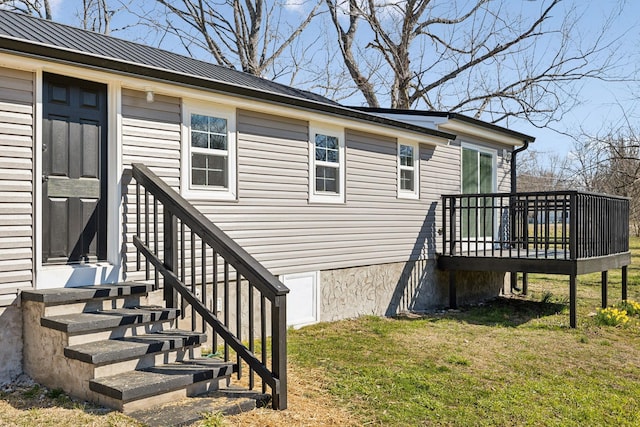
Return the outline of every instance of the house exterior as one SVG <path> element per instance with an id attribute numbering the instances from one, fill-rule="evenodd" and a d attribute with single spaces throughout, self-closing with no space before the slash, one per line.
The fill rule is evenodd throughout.
<path id="1" fill-rule="evenodd" d="M 130 165 L 141 162 L 152 170 L 290 288 L 287 317 L 292 326 L 369 314 L 393 315 L 399 312 L 427 310 L 448 305 L 448 276 L 437 269 L 436 257 L 441 240 L 441 194 L 511 191 L 511 152 L 534 140 L 529 136 L 454 114 L 347 108 L 323 97 L 165 51 L 10 12 L 0 11 L 0 324 L 1 384 L 22 373 L 22 336 L 21 291 L 144 280 L 143 274 L 137 271 L 132 237 L 136 210 Z M 504 272 L 459 273 L 458 298 L 462 303 L 496 296 L 504 284 Z"/>

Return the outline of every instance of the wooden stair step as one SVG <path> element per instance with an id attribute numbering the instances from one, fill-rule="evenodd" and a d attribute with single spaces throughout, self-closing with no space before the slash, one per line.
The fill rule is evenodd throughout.
<path id="1" fill-rule="evenodd" d="M 138 358 L 151 354 L 159 353 L 199 345 L 206 341 L 206 334 L 202 333 L 174 329 L 156 332 L 149 334 L 97 341 L 66 347 L 63 354 L 68 358 L 96 365 L 100 365 Z"/>
<path id="2" fill-rule="evenodd" d="M 234 364 L 217 359 L 208 359 L 200 358 L 184 362 L 177 362 L 124 373 L 91 380 L 89 384 L 90 390 L 120 401 L 124 403 L 177 390 L 199 382 L 227 377 L 233 373 Z"/>
<path id="3" fill-rule="evenodd" d="M 177 318 L 179 310 L 175 308 L 166 308 L 155 306 L 142 306 L 133 308 L 124 308 L 94 312 L 88 312 L 45 317 L 41 318 L 41 326 L 57 330 L 71 334 L 78 334 L 111 329 L 126 326 L 134 326 L 140 324 L 172 320 Z"/>
<path id="4" fill-rule="evenodd" d="M 96 299 L 105 299 L 123 297 L 137 295 L 145 295 L 152 291 L 153 284 L 139 283 L 121 283 L 113 285 L 98 285 L 70 288 L 65 288 L 38 290 L 26 290 L 21 293 L 22 300 L 44 303 L 45 304 L 58 304 L 71 303 Z"/>

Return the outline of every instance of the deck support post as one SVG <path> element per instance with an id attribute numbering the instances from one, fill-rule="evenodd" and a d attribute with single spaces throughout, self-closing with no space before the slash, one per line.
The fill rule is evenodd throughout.
<path id="1" fill-rule="evenodd" d="M 528 274 L 527 272 L 523 272 L 523 277 L 522 294 L 526 296 L 528 293 Z"/>
<path id="2" fill-rule="evenodd" d="M 457 307 L 456 282 L 455 284 L 455 271 L 450 269 L 449 274 L 449 303 L 450 309 L 456 309 Z"/>
<path id="3" fill-rule="evenodd" d="M 625 301 L 627 300 L 627 290 L 628 270 L 628 266 L 623 266 L 622 269 L 622 287 L 621 285 L 622 291 L 622 300 Z"/>
<path id="4" fill-rule="evenodd" d="M 577 324 L 577 304 L 576 300 L 577 294 L 577 274 L 571 274 L 570 277 L 570 328 L 576 328 Z"/>
<path id="5" fill-rule="evenodd" d="M 608 305 L 608 271 L 602 271 L 601 274 L 602 299 L 601 306 L 602 308 L 606 308 Z"/>
<path id="6" fill-rule="evenodd" d="M 510 290 L 511 294 L 518 290 L 517 276 L 517 272 L 513 271 L 511 272 L 510 273 Z"/>

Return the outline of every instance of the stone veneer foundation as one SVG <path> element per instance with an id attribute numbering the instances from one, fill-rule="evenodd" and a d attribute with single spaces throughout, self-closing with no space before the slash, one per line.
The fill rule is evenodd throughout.
<path id="1" fill-rule="evenodd" d="M 420 312 L 447 307 L 449 303 L 449 274 L 437 269 L 435 260 L 420 260 L 403 263 L 391 263 L 324 271 L 320 275 L 321 296 L 320 321 L 330 321 L 367 315 L 383 315 L 390 316 L 404 312 Z M 492 272 L 456 272 L 458 304 L 476 303 L 493 298 L 499 295 L 504 283 L 504 273 Z"/>
<path id="2" fill-rule="evenodd" d="M 16 379 L 22 372 L 23 344 L 23 325 L 21 308 L 18 303 L 19 299 L 14 295 L 5 301 L 0 301 L 8 305 L 4 306 L 0 306 L 0 362 L 2 366 L 0 368 L 0 384 L 6 384 Z"/>

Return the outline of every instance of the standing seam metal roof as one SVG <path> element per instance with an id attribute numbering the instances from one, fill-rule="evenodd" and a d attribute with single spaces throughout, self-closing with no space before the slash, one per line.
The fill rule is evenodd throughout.
<path id="1" fill-rule="evenodd" d="M 113 59 L 206 78 L 265 91 L 331 104 L 339 105 L 333 101 L 317 94 L 284 85 L 235 70 L 191 58 L 167 51 L 101 34 L 30 16 L 0 10 L 0 35 L 21 39 L 105 58 Z"/>
<path id="2" fill-rule="evenodd" d="M 320 95 L 281 84 L 246 73 L 184 56 L 171 52 L 23 14 L 0 10 L 0 51 L 65 62 L 154 79 L 237 95 L 244 97 L 294 106 L 300 108 L 358 120 L 444 139 L 455 139 L 456 135 L 383 117 L 349 108 Z"/>

